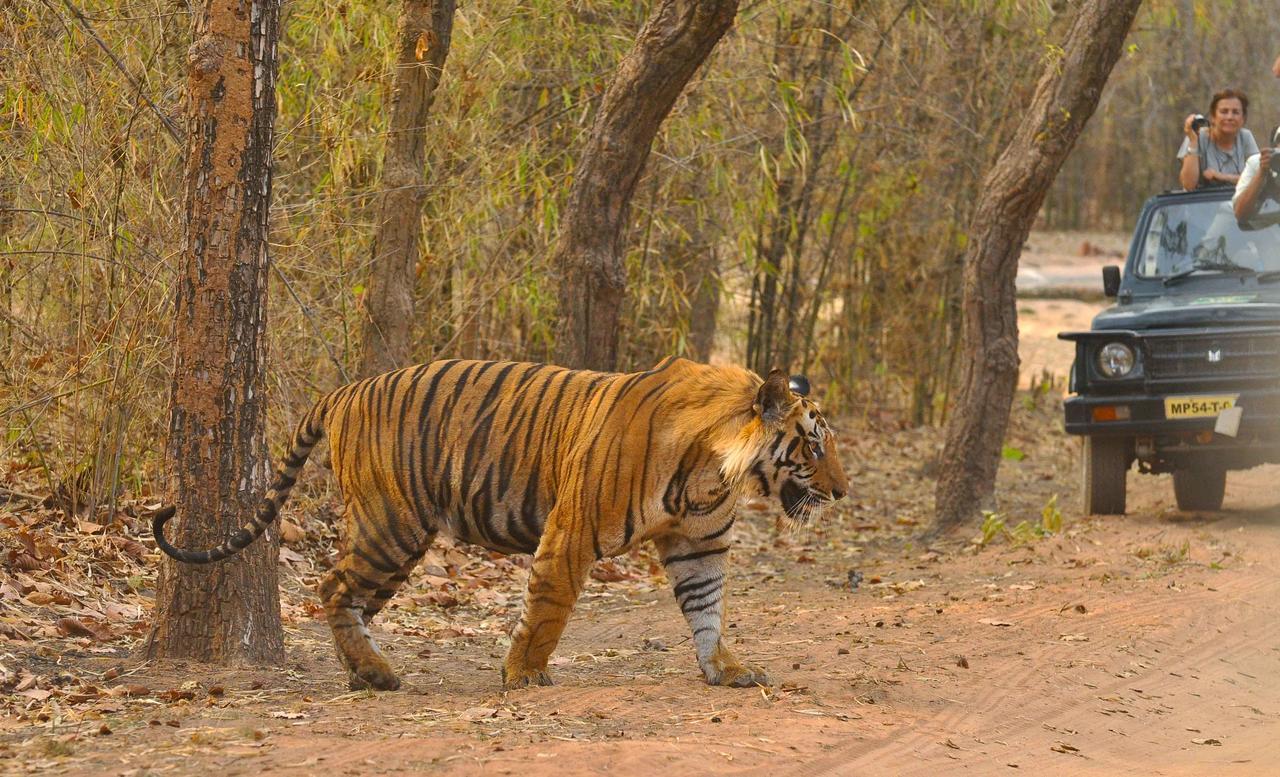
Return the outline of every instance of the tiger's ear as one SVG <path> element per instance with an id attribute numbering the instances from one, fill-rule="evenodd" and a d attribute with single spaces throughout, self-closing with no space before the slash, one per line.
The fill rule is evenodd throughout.
<path id="1" fill-rule="evenodd" d="M 793 403 L 794 399 L 788 384 L 788 377 L 780 370 L 775 368 L 770 372 L 768 377 L 758 391 L 753 408 L 766 424 L 777 424 L 785 418 Z"/>

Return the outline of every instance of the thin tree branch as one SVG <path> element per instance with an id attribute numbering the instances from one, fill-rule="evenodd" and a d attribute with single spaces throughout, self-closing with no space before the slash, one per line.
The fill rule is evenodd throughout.
<path id="1" fill-rule="evenodd" d="M 328 341 L 322 334 L 309 308 L 304 304 L 288 279 L 276 264 L 272 261 L 271 266 L 279 279 L 283 284 L 311 326 L 317 339 L 323 346 L 328 356 L 337 368 L 343 379 L 344 383 L 350 383 L 351 379 L 345 368 L 335 355 Z"/>
<path id="2" fill-rule="evenodd" d="M 36 399 L 6 410 L 0 411 L 0 418 L 6 417 L 15 413 L 23 412 L 30 408 L 92 388 L 111 382 L 112 378 L 104 378 L 97 381 L 72 388 L 61 392 Z"/>
<path id="3" fill-rule="evenodd" d="M 87 33 L 93 38 L 119 71 L 129 82 L 134 88 L 138 95 L 151 109 L 160 121 L 172 139 L 181 146 L 184 142 L 182 135 L 174 124 L 171 118 L 164 114 L 144 92 L 141 85 L 128 71 L 123 64 L 97 33 L 84 13 L 68 0 L 62 2 L 76 18 Z"/>

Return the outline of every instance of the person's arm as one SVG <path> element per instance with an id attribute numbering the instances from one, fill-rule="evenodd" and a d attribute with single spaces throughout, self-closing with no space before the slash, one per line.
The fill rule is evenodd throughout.
<path id="1" fill-rule="evenodd" d="M 1269 147 L 1262 149 L 1257 157 L 1251 157 L 1246 166 L 1245 171 L 1237 185 L 1237 189 L 1233 199 L 1233 209 L 1237 220 L 1246 220 L 1255 214 L 1260 203 L 1260 195 L 1270 174 L 1270 161 L 1274 150 Z"/>
<path id="2" fill-rule="evenodd" d="M 1179 173 L 1179 182 L 1186 191 L 1195 190 L 1198 186 L 1200 177 L 1199 142 L 1198 133 L 1191 131 L 1191 124 L 1195 115 L 1190 113 L 1184 121 L 1184 132 L 1186 136 L 1186 147 L 1181 156 L 1181 165 Z"/>
<path id="3" fill-rule="evenodd" d="M 1179 181 L 1183 188 L 1189 191 L 1197 188 L 1199 181 L 1199 157 L 1193 148 L 1183 157 L 1179 175 Z"/>
<path id="4" fill-rule="evenodd" d="M 1280 57 L 1278 57 L 1273 65 L 1273 74 L 1278 78 L 1280 78 Z"/>

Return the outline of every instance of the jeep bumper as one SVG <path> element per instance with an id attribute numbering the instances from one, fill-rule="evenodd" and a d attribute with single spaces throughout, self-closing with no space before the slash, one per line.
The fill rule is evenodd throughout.
<path id="1" fill-rule="evenodd" d="M 1072 396 L 1064 401 L 1066 432 L 1073 434 L 1099 436 L 1125 436 L 1179 434 L 1193 436 L 1204 431 L 1213 432 L 1217 416 L 1166 418 L 1166 398 L 1178 398 L 1189 394 L 1180 392 L 1160 395 L 1134 394 Z M 1254 439 L 1280 446 L 1280 389 L 1239 389 L 1235 390 L 1197 390 L 1194 395 L 1236 396 L 1235 405 L 1243 410 L 1237 439 L 1243 442 Z"/>

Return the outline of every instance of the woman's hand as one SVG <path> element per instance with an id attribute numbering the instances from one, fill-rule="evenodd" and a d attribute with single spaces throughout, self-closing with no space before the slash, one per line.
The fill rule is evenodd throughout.
<path id="1" fill-rule="evenodd" d="M 1188 115 L 1184 121 L 1184 132 L 1193 148 L 1198 142 L 1198 133 L 1191 128 L 1192 123 L 1196 116 L 1194 113 Z"/>

